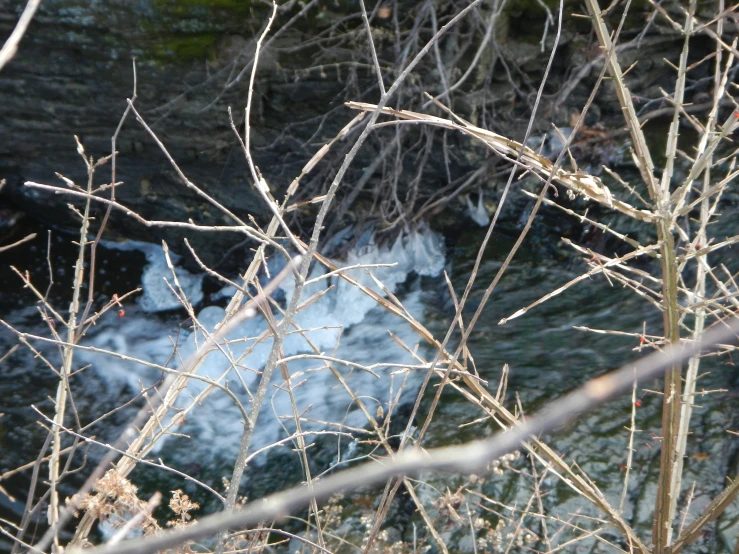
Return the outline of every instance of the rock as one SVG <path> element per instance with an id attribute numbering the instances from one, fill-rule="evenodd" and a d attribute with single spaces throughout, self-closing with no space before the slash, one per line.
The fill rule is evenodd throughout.
<path id="1" fill-rule="evenodd" d="M 272 216 L 253 186 L 243 151 L 227 117 L 230 106 L 239 136 L 244 134 L 243 114 L 248 92 L 248 62 L 255 49 L 254 31 L 266 21 L 268 6 L 225 7 L 206 4 L 197 9 L 175 3 L 146 2 L 139 4 L 116 0 L 103 4 L 44 0 L 15 58 L 0 73 L 0 119 L 8 140 L 0 142 L 0 179 L 7 178 L 6 199 L 33 219 L 70 230 L 78 228 L 78 220 L 67 207 L 70 198 L 24 187 L 26 181 L 63 185 L 56 172 L 83 186 L 87 180 L 84 164 L 77 153 L 74 134 L 80 138 L 88 155 L 98 158 L 110 154 L 112 137 L 133 91 L 131 57 L 136 56 L 138 91 L 135 106 L 190 182 L 242 220 L 252 215 L 262 225 Z M 297 49 L 305 39 L 329 28 L 345 16 L 340 7 L 321 9 L 315 18 L 300 19 L 293 29 L 266 45 L 259 65 L 250 121 L 252 153 L 276 198 L 282 198 L 287 187 L 315 152 L 357 114 L 341 106 L 344 98 L 378 100 L 374 71 L 357 69 L 358 48 Z M 496 67 L 491 77 L 481 69 L 466 82 L 454 107 L 462 116 L 502 134 L 520 139 L 530 106 L 528 102 L 549 56 L 539 48 L 545 13 L 537 2 L 516 2 L 496 20 L 495 39 L 509 64 L 510 78 L 490 53 L 479 67 Z M 116 198 L 129 209 L 152 221 L 194 221 L 202 225 L 229 225 L 234 220 L 187 186 L 149 133 L 130 115 L 117 140 Z M 437 133 L 429 156 L 407 155 L 402 162 L 403 177 L 397 180 L 398 198 L 414 198 L 415 209 L 452 180 L 488 162 L 491 153 L 474 140 L 449 132 L 444 139 L 445 156 L 440 156 L 442 132 Z M 120 211 L 114 211 L 108 226 L 111 235 L 151 241 L 166 239 L 174 250 L 183 253 L 182 238 L 188 238 L 207 264 L 221 259 L 219 254 L 245 238 L 237 233 L 202 233 L 162 227 L 147 228 Z M 337 210 L 347 221 L 373 219 L 383 210 L 365 194 L 389 178 L 381 168 L 365 182 L 362 194 L 352 196 L 352 187 L 383 148 L 374 137 L 359 152 L 343 182 L 337 203 L 352 197 L 347 210 Z M 663 63 L 654 62 L 659 71 L 649 69 L 650 58 L 680 52 L 676 37 L 655 37 L 629 54 L 642 60 L 633 70 L 633 85 L 651 94 L 673 76 Z M 551 120 L 565 125 L 574 106 L 581 107 L 599 70 L 596 64 L 564 105 L 543 106 L 534 133 L 549 132 Z M 549 86 L 561 87 L 572 62 L 590 59 L 575 22 L 563 33 L 561 60 L 553 68 Z M 321 192 L 346 153 L 346 142 L 339 142 L 303 182 L 300 201 Z M 585 124 L 621 117 L 611 85 L 605 84 Z M 410 91 L 435 90 L 430 77 L 437 63 L 419 67 L 408 83 Z M 377 46 L 384 61 L 394 55 L 392 33 L 378 22 Z M 441 45 L 444 58 L 454 59 L 465 39 L 453 34 Z M 95 171 L 95 187 L 111 181 L 110 164 Z M 16 17 L 0 18 L 0 34 L 9 35 Z M 550 156 L 558 152 L 559 137 L 548 136 Z M 454 201 L 446 206 L 460 217 L 467 207 Z M 312 206 L 300 212 L 309 229 Z M 413 94 L 406 94 L 403 101 L 415 109 Z M 102 204 L 92 210 L 99 220 L 104 212 Z M 407 142 L 418 144 L 416 131 L 411 131 Z M 419 174 L 418 191 L 407 193 Z M 508 79 L 513 80 L 521 92 L 515 92 Z M 485 184 L 493 192 L 500 183 Z M 460 60 L 457 75 L 465 68 Z"/>

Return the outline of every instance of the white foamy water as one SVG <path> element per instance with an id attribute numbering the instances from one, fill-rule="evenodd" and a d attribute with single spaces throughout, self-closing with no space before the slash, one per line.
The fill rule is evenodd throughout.
<path id="1" fill-rule="evenodd" d="M 284 357 L 313 352 L 308 340 L 325 355 L 367 365 L 379 363 L 412 364 L 413 358 L 388 335 L 389 330 L 412 349 L 418 343 L 418 337 L 407 324 L 380 307 L 370 298 L 341 278 L 335 276 L 307 286 L 302 301 L 333 285 L 323 297 L 298 313 L 294 321 L 306 334 L 291 333 L 283 343 Z M 167 302 L 157 295 L 164 290 L 170 294 L 164 279 L 171 281 L 171 274 L 154 252 L 157 247 L 148 244 L 145 250 L 149 264 L 144 271 L 143 286 L 150 299 L 140 302 L 141 309 L 121 319 L 109 317 L 88 340 L 88 344 L 158 363 L 177 368 L 205 339 L 200 332 L 179 336 L 180 353 L 172 360 L 174 334 L 172 329 L 142 310 L 158 310 Z M 362 427 L 367 423 L 348 393 L 321 360 L 301 359 L 287 363 L 298 411 L 304 417 L 303 430 L 338 430 L 337 424 Z M 370 236 L 359 250 L 350 252 L 338 265 L 345 267 L 360 264 L 396 264 L 392 267 L 372 267 L 372 275 L 394 294 L 411 274 L 436 277 L 444 267 L 443 240 L 429 229 L 403 234 L 392 244 L 377 247 Z M 228 357 L 220 352 L 211 353 L 197 373 L 226 384 L 249 410 L 249 391 L 254 392 L 272 346 L 271 338 L 257 343 L 256 339 L 268 328 L 264 319 L 260 315 L 246 322 L 228 336 Z M 194 452 L 188 452 L 184 457 L 235 456 L 243 429 L 243 419 L 232 398 L 221 390 L 213 390 L 201 404 L 196 406 L 178 431 L 191 436 Z M 405 394 L 413 394 L 423 376 L 413 369 L 407 374 L 394 367 L 376 367 L 377 377 L 365 371 L 342 364 L 334 364 L 354 392 L 361 397 L 373 415 L 380 403 L 385 411 L 401 385 L 405 386 Z M 279 366 L 275 373 L 257 424 L 251 451 L 273 443 L 294 430 L 293 410 Z M 108 356 L 80 353 L 83 362 L 92 363 L 114 392 L 126 386 L 137 389 L 156 380 L 158 372 Z M 400 300 L 414 317 L 421 319 L 424 311 L 418 282 L 405 288 Z M 222 318 L 225 310 L 217 306 L 205 306 L 197 313 L 200 323 L 210 331 Z M 182 409 L 209 385 L 192 379 L 176 405 Z M 353 269 L 350 274 L 366 286 L 381 292 L 366 269 Z M 201 298 L 200 276 L 189 276 L 189 294 L 193 298 Z M 291 276 L 280 287 L 287 302 L 293 293 L 294 283 Z M 312 270 L 311 279 L 324 274 L 325 270 L 316 264 Z M 166 287 L 153 292 L 147 288 L 160 281 Z"/>
<path id="2" fill-rule="evenodd" d="M 125 251 L 139 250 L 145 254 L 147 261 L 147 265 L 142 273 L 141 284 L 144 293 L 138 298 L 138 303 L 143 310 L 151 313 L 167 311 L 179 308 L 181 304 L 172 289 L 177 290 L 175 285 L 161 245 L 136 241 L 117 242 L 103 241 L 103 246 L 109 249 Z M 202 285 L 203 275 L 194 275 L 182 268 L 177 268 L 176 272 L 179 285 L 192 305 L 197 305 L 203 300 Z M 181 257 L 170 251 L 170 259 L 175 266 L 179 261 Z"/>

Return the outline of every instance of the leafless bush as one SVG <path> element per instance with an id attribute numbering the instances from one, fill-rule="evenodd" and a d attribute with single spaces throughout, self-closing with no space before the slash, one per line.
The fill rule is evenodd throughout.
<path id="1" fill-rule="evenodd" d="M 249 167 L 252 183 L 273 216 L 265 230 L 248 214 L 235 214 L 190 181 L 137 109 L 135 88 L 112 141 L 110 155 L 96 160 L 77 142 L 89 178 L 84 187 L 62 176 L 66 187 L 29 182 L 27 187 L 68 196 L 82 207 L 70 206 L 80 220 L 79 251 L 69 312 L 54 306 L 25 273 L 17 274 L 38 299 L 39 314 L 48 324 L 48 336 L 33 335 L 4 323 L 25 347 L 42 357 L 39 344 L 57 346 L 61 362 L 44 359 L 59 380 L 52 414 L 38 414 L 49 435 L 36 463 L 26 512 L 46 506 L 49 530 L 32 545 L 27 542 L 28 518 L 1 531 L 15 541 L 16 550 L 58 551 L 89 546 L 94 520 L 116 516 L 113 537 L 91 551 L 104 553 L 172 551 L 258 551 L 272 549 L 278 535 L 300 543 L 303 550 L 334 552 L 359 539 L 350 547 L 367 552 L 407 552 L 433 547 L 444 553 L 461 548 L 448 543 L 448 530 L 463 530 L 470 538 L 469 551 L 567 551 L 583 540 L 600 548 L 645 553 L 679 553 L 728 507 L 739 489 L 736 478 L 703 510 L 681 517 L 677 510 L 695 396 L 708 394 L 697 386 L 702 355 L 713 345 L 712 356 L 730 357 L 737 332 L 737 284 L 721 257 L 739 238 L 712 236 L 710 225 L 721 217 L 722 198 L 738 173 L 732 135 L 739 125 L 739 109 L 731 95 L 737 41 L 726 43 L 723 28 L 734 8 L 720 8 L 711 22 L 696 19 L 696 2 L 674 14 L 655 4 L 655 14 L 685 38 L 672 93 L 663 93 L 672 115 L 662 173 L 658 174 L 618 56 L 621 27 L 610 29 L 596 0 L 586 0 L 603 64 L 599 79 L 555 162 L 527 145 L 560 38 L 564 5 L 550 18 L 542 46 L 552 46 L 541 86 L 512 92 L 531 108 L 529 124 L 520 142 L 485 128 L 489 117 L 482 102 L 472 122 L 456 114 L 448 100 L 469 79 L 474 79 L 480 62 L 495 39 L 495 22 L 505 3 L 474 1 L 440 22 L 436 3 L 427 1 L 415 17 L 430 24 L 432 37 L 410 57 L 407 44 L 420 38 L 389 34 L 403 58 L 397 68 L 382 67 L 371 18 L 384 17 L 383 6 L 360 13 L 380 101 L 346 103 L 359 113 L 307 163 L 280 200 L 252 157 L 251 133 L 254 85 L 262 49 L 271 33 L 278 6 L 273 3 L 271 15 L 254 46 L 254 55 L 242 77 L 250 77 L 243 136 L 233 118 L 230 122 Z M 519 317 L 536 317 L 536 307 L 597 275 L 630 289 L 663 314 L 664 329 L 631 334 L 638 350 L 653 349 L 657 352 L 583 386 L 527 419 L 522 406 L 505 407 L 506 367 L 495 395 L 476 371 L 466 342 L 544 203 L 623 241 L 624 255 L 610 255 L 567 241 L 588 267 L 586 272 L 500 321 L 501 325 Z M 238 233 L 256 247 L 251 263 L 237 283 L 201 263 L 194 248 L 188 248 L 204 271 L 235 289 L 222 320 L 213 328 L 200 321 L 180 281 L 166 244 L 162 245 L 171 273 L 170 287 L 203 339 L 191 355 L 181 357 L 179 369 L 141 359 L 131 360 L 166 374 L 160 385 L 141 392 L 142 407 L 114 444 L 103 444 L 90 436 L 77 413 L 70 386 L 79 352 L 92 349 L 82 339 L 106 311 L 121 309 L 127 294 L 95 307 L 96 250 L 113 209 L 148 227 L 172 227 L 202 233 Z M 419 202 L 418 187 L 433 146 L 433 128 L 467 137 L 511 165 L 509 177 L 461 298 L 448 283 L 456 311 L 445 337 L 439 340 L 376 278 L 371 286 L 357 277 L 357 268 L 370 275 L 376 267 L 338 267 L 317 250 L 349 166 L 363 144 L 390 127 L 395 134 L 378 159 L 395 156 L 392 181 L 384 179 L 374 192 L 387 228 L 406 227 L 475 183 L 474 179 Z M 331 356 L 317 348 L 301 357 L 316 360 L 350 396 L 365 419 L 372 448 L 365 463 L 317 477 L 312 471 L 308 420 L 293 397 L 302 376 L 291 372 L 283 344 L 292 333 L 311 339 L 294 318 L 307 307 L 323 300 L 323 293 L 309 294 L 310 284 L 327 276 L 339 277 L 405 323 L 432 348 L 433 359 L 395 337 L 415 362 L 395 369 L 425 374 L 404 433 L 390 437 L 389 422 L 394 414 L 381 412 L 360 390 L 353 390 L 339 369 L 340 365 L 373 374 L 383 363 L 369 366 Z M 116 140 L 123 122 L 132 117 L 152 137 L 184 184 L 231 221 L 229 225 L 207 226 L 194 221 L 152 221 L 130 211 L 116 199 Z M 230 397 L 244 422 L 238 453 L 225 492 L 152 458 L 157 446 L 216 389 Z M 632 414 L 624 457 L 624 490 L 617 505 L 576 465 L 538 436 L 627 389 L 632 391 Z M 292 403 L 290 442 L 299 456 L 305 484 L 250 503 L 239 496 L 243 477 L 254 454 L 254 435 L 269 388 L 277 378 Z M 664 373 L 660 466 L 651 538 L 643 535 L 622 513 L 630 477 L 639 381 Z M 607 77 L 614 88 L 631 140 L 631 155 L 643 182 L 633 186 L 609 168 L 603 178 L 580 169 L 570 148 L 596 94 Z M 533 210 L 471 319 L 462 319 L 484 252 L 517 175 L 539 185 Z M 422 447 L 443 393 L 452 390 L 502 429 L 493 439 L 428 451 Z M 198 505 L 179 489 L 170 493 L 167 532 L 154 513 L 162 498 L 141 499 L 129 478 L 137 465 L 148 465 L 199 485 L 220 501 L 224 511 L 192 520 Z M 231 352 L 231 333 L 259 314 L 269 328 L 257 341 L 271 341 L 268 355 L 246 404 L 226 384 L 227 374 L 240 372 L 240 359 Z M 463 21 L 484 31 L 469 67 L 460 76 L 449 71 L 440 54 L 441 39 Z M 411 545 L 381 529 L 393 500 L 402 486 L 424 524 L 424 535 Z M 107 452 L 78 493 L 64 502 L 58 485 L 70 473 L 75 451 L 84 443 L 100 446 Z M 480 492 L 486 474 L 518 473 L 530 489 L 525 505 L 505 504 Z M 688 73 L 703 64 L 712 64 L 714 86 L 704 120 L 690 113 L 684 97 Z M 596 518 L 548 511 L 543 502 L 550 479 L 559 480 L 599 513 Z M 385 483 L 378 506 L 360 512 L 353 527 L 337 494 L 362 485 Z M 658 239 L 645 245 L 579 209 L 585 201 L 651 231 Z M 398 192 L 399 168 L 407 155 L 401 136 L 409 128 L 421 129 L 417 173 L 404 195 Z M 403 86 L 427 55 L 438 65 L 439 88 L 423 98 Z M 346 156 L 320 191 L 302 181 L 335 148 L 345 148 Z M 286 217 L 308 203 L 317 208 L 311 236 L 305 242 Z M 692 37 L 704 32 L 715 42 L 715 52 L 694 64 L 688 63 Z M 230 367 L 219 379 L 198 374 L 207 357 L 224 355 Z M 275 521 L 307 506 L 300 535 L 277 527 Z M 691 152 L 677 149 L 680 125 L 691 125 L 700 137 Z M 284 306 L 270 296 L 285 279 L 294 279 L 294 291 Z M 434 395 L 420 430 L 411 428 L 428 388 Z M 267 258 L 281 257 L 283 269 L 263 284 Z M 99 204 L 106 210 L 93 239 L 91 209 Z M 431 472 L 448 469 L 463 475 L 437 483 Z M 61 532 L 78 513 L 74 537 L 65 545 Z M 188 399 L 183 391 L 195 379 L 205 384 L 198 395 Z M 110 182 L 97 186 L 96 175 L 106 163 L 111 167 Z M 674 171 L 681 159 L 687 166 L 686 177 L 678 182 Z M 621 536 L 618 545 L 603 536 L 607 527 Z M 418 111 L 389 107 L 389 102 L 405 107 L 413 96 Z M 363 184 L 344 196 L 347 210 Z M 142 538 L 123 540 L 135 528 L 145 532 Z M 325 267 L 326 275 L 310 274 L 313 263 Z M 566 192 L 570 203 L 553 195 L 559 186 Z M 339 426 L 320 432 L 340 436 L 345 431 Z M 585 329 L 594 333 L 625 333 L 616 329 Z"/>

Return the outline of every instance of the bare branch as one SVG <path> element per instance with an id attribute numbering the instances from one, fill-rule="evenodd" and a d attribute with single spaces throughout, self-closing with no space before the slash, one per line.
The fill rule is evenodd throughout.
<path id="1" fill-rule="evenodd" d="M 700 342 L 687 345 L 673 345 L 589 382 L 575 391 L 553 402 L 539 414 L 533 416 L 507 432 L 496 435 L 491 439 L 427 451 L 412 448 L 383 463 L 370 463 L 329 476 L 314 484 L 312 494 L 307 487 L 293 488 L 252 503 L 237 511 L 224 512 L 203 518 L 195 525 L 153 537 L 136 539 L 112 546 L 108 545 L 85 550 L 90 554 L 147 554 L 173 547 L 186 541 L 202 539 L 227 528 L 244 527 L 261 521 L 283 517 L 292 510 L 303 506 L 314 498 L 323 499 L 336 492 L 380 482 L 392 476 L 413 474 L 423 471 L 457 471 L 466 473 L 483 471 L 489 462 L 516 448 L 530 437 L 559 427 L 631 387 L 635 376 L 642 381 L 654 378 L 667 368 L 692 356 L 717 343 L 736 341 L 739 330 L 739 319 L 735 318 L 726 325 L 707 332 Z"/>

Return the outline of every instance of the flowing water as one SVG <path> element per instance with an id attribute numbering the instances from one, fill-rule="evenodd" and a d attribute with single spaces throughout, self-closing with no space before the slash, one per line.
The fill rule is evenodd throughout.
<path id="1" fill-rule="evenodd" d="M 49 180 L 55 170 L 71 177 L 79 163 L 69 134 L 80 133 L 90 152 L 107 152 L 126 95 L 130 95 L 130 55 L 139 58 L 140 100 L 164 128 L 169 143 L 186 143 L 187 175 L 197 183 L 219 175 L 217 190 L 234 190 L 233 211 L 250 208 L 253 200 L 243 189 L 243 168 L 214 155 L 221 136 L 233 140 L 229 127 L 201 107 L 223 92 L 219 80 L 187 97 L 166 116 L 156 110 L 185 88 L 205 80 L 210 65 L 224 62 L 230 46 L 219 38 L 244 39 L 262 24 L 261 7 L 242 2 L 205 2 L 205 8 L 177 2 L 91 3 L 45 1 L 14 63 L 5 68 L 7 105 L 4 119 L 16 140 L 6 141 L 5 172 L 12 176 L 22 167 L 23 179 Z M 574 330 L 576 326 L 661 335 L 661 315 L 635 295 L 597 275 L 502 326 L 499 321 L 588 270 L 550 235 L 531 234 L 487 304 L 467 344 L 480 376 L 494 392 L 506 363 L 510 368 L 505 405 L 529 413 L 591 378 L 639 356 L 637 338 Z M 170 276 L 160 246 L 128 241 L 99 248 L 95 287 L 97 307 L 112 296 L 143 286 L 143 293 L 104 315 L 81 343 L 176 369 L 203 339 L 162 279 Z M 341 261 L 341 265 L 398 263 L 396 268 L 375 268 L 372 273 L 440 340 L 451 324 L 455 308 L 441 270 L 447 270 L 458 298 L 468 278 L 484 229 L 471 228 L 445 240 L 427 230 L 378 246 L 367 233 Z M 400 341 L 428 360 L 435 354 L 407 326 L 338 278 L 316 282 L 305 298 L 333 285 L 333 289 L 300 313 L 298 323 L 321 353 L 361 364 L 412 364 Z M 43 359 L 58 364 L 59 352 L 53 345 L 32 341 L 37 354 L 22 346 L 3 359 L 0 372 L 0 474 L 35 459 L 46 436 L 43 419 L 31 407 L 50 415 L 58 378 Z M 680 510 L 694 481 L 690 512 L 696 514 L 724 487 L 723 476 L 737 475 L 737 440 L 725 430 L 737 430 L 737 371 L 726 360 L 706 359 L 699 388 L 729 391 L 700 398 L 695 412 Z M 296 409 L 306 419 L 302 431 L 344 433 L 308 436 L 314 475 L 370 454 L 363 416 L 353 405 L 349 394 L 319 360 L 305 357 L 290 362 Z M 54 232 L 47 247 L 45 227 L 24 222 L 19 230 L 40 233 L 34 242 L 0 254 L 0 318 L 19 331 L 50 338 L 52 331 L 37 309 L 35 297 L 7 266 L 29 271 L 38 288 L 62 314 L 69 304 L 75 237 Z M 228 477 L 241 436 L 243 417 L 230 396 L 217 389 L 191 411 L 154 453 L 166 463 L 222 491 L 221 478 Z M 567 461 L 577 463 L 617 507 L 621 497 L 632 402 L 623 397 L 580 417 L 578 421 L 545 437 Z M 82 426 L 122 405 L 161 378 L 161 372 L 115 357 L 80 350 L 70 386 Z M 658 459 L 660 425 L 658 383 L 639 383 L 633 468 L 624 507 L 625 518 L 648 537 Z M 156 206 L 156 217 L 184 218 L 191 206 L 176 183 L 164 189 L 161 154 L 126 126 L 119 149 L 138 153 L 133 163 L 120 163 L 119 178 L 134 187 L 127 200 L 140 209 Z M 334 367 L 379 419 L 392 418 L 391 432 L 400 433 L 424 374 L 392 365 L 374 367 L 376 375 L 337 362 Z M 308 130 L 298 145 L 314 141 L 315 117 L 326 113 L 326 100 L 344 86 L 322 76 L 301 85 L 268 84 L 264 111 L 278 122 L 258 126 L 283 130 L 302 122 Z M 463 397 L 448 388 L 432 420 L 424 447 L 454 444 L 494 434 L 498 427 Z M 229 391 L 246 405 L 271 343 L 255 340 L 267 329 L 264 320 L 255 317 L 237 331 L 227 349 L 239 368 L 227 374 Z M 289 441 L 259 456 L 249 467 L 243 485 L 251 498 L 302 481 L 300 462 Z M 252 452 L 294 432 L 293 407 L 278 370 L 259 419 Z M 208 330 L 221 318 L 230 290 L 177 266 L 178 280 Z M 580 524 L 598 513 L 552 474 L 543 476 L 541 500 L 544 510 Z M 511 470 L 468 484 L 468 489 L 507 505 L 526 506 L 530 499 L 530 481 Z M 462 318 L 467 324 L 513 243 L 507 236 L 496 235 L 488 248 Z M 210 494 L 161 470 L 138 468 L 132 476 L 144 495 L 181 487 L 211 510 L 218 506 Z M 729 508 L 694 551 L 731 552 L 736 539 L 738 509 Z M 0 517 L 16 521 L 22 513 L 31 473 L 26 470 L 0 482 L 13 499 L 0 492 Z M 103 442 L 112 441 L 141 405 L 141 401 L 111 414 L 85 431 Z M 429 476 L 417 491 L 432 514 L 441 493 L 466 483 L 462 476 Z M 259 148 L 264 168 L 277 168 L 291 177 L 305 162 L 292 145 L 273 154 Z M 469 529 L 440 519 L 440 532 L 460 550 L 472 552 Z M 418 515 L 392 515 L 391 527 L 410 544 Z M 224 355 L 212 354 L 200 373 L 218 378 L 232 365 Z M 285 356 L 310 353 L 306 338 L 295 333 L 285 341 Z M 468 211 L 479 226 L 489 221 L 482 190 L 476 205 L 466 196 Z M 193 380 L 177 407 L 186 408 L 207 385 Z M 53 221 L 65 209 L 49 210 L 46 198 L 34 201 L 38 216 Z M 739 234 L 739 218 L 725 214 L 719 236 Z M 19 340 L 5 327 L 0 327 L 0 357 Z M 376 503 L 375 492 L 348 502 L 361 514 Z M 436 389 L 431 386 L 424 396 L 415 428 L 423 423 Z M 475 511 L 501 508 L 470 494 L 465 497 Z M 572 551 L 608 551 L 599 541 L 574 544 Z M 292 290 L 288 280 L 274 298 L 283 307 Z M 73 493 L 84 471 L 62 484 L 65 495 Z M 90 447 L 88 465 L 101 458 L 102 448 Z M 517 472 L 530 469 L 523 456 L 512 465 Z M 378 287 L 363 271 L 354 272 L 369 286 Z M 736 257 L 726 253 L 725 262 L 736 272 Z M 280 270 L 280 260 L 270 260 L 271 275 Z M 39 135 L 45 141 L 42 155 L 37 152 Z M 175 69 L 180 64 L 197 59 L 199 64 Z M 234 106 L 244 101 L 234 88 Z M 546 227 L 560 219 L 549 213 Z M 638 233 L 629 222 L 620 229 Z M 604 535 L 626 549 L 615 535 Z M 300 20 L 310 27 L 320 19 Z M 550 521 L 550 535 L 559 526 Z"/>
<path id="2" fill-rule="evenodd" d="M 477 372 L 496 391 L 504 363 L 510 367 L 506 405 L 513 410 L 519 400 L 527 414 L 591 378 L 639 356 L 637 338 L 576 331 L 575 326 L 635 332 L 659 333 L 662 317 L 635 295 L 597 275 L 504 325 L 498 322 L 585 271 L 583 262 L 525 247 L 515 258 L 482 313 L 468 344 Z M 332 364 L 370 409 L 394 414 L 398 428 L 424 376 L 420 370 L 403 370 L 397 365 L 414 363 L 399 341 L 429 360 L 434 353 L 403 323 L 346 282 L 335 277 L 314 282 L 303 297 L 326 293 L 299 313 L 296 321 L 306 334 L 291 333 L 282 349 L 285 357 L 311 353 L 313 347 L 326 356 L 374 366 L 374 373 L 339 363 Z M 143 285 L 144 294 L 126 302 L 124 318 L 114 309 L 89 331 L 82 344 L 174 368 L 205 339 L 202 332 L 194 332 L 183 311 L 171 311 L 176 301 L 163 279 L 172 280 L 160 247 L 143 243 L 106 244 L 100 250 L 99 291 L 108 296 Z M 396 264 L 392 267 L 373 267 L 374 277 L 441 340 L 455 309 L 441 271 L 445 268 L 460 298 L 484 230 L 469 230 L 456 237 L 447 249 L 441 236 L 428 230 L 404 234 L 389 244 L 377 245 L 367 232 L 341 264 Z M 360 442 L 367 420 L 321 360 L 306 357 L 289 362 L 295 406 L 278 370 L 261 413 L 250 452 L 271 445 L 294 431 L 294 409 L 301 413 L 318 472 L 368 453 Z M 158 445 L 154 456 L 218 489 L 229 472 L 241 438 L 243 417 L 230 396 L 216 389 L 179 422 L 177 434 Z M 23 347 L 5 360 L 1 382 L 4 415 L 1 419 L 2 472 L 34 459 L 44 435 L 30 404 L 49 414 L 57 379 L 44 363 Z M 619 505 L 632 402 L 624 397 L 585 415 L 548 438 L 556 450 L 597 482 L 613 505 Z M 692 509 L 704 507 L 723 485 L 715 475 L 728 475 L 736 464 L 734 445 L 724 429 L 736 428 L 737 408 L 716 395 L 702 398 L 695 416 L 694 438 L 686 465 L 686 483 L 697 481 Z M 71 379 L 75 403 L 83 426 L 160 380 L 161 372 L 115 357 L 83 350 L 76 355 L 75 368 L 90 367 Z M 647 392 L 659 385 L 640 382 L 632 475 L 625 505 L 625 517 L 646 533 L 649 527 L 655 474 L 658 466 L 659 395 Z M 272 342 L 256 340 L 268 327 L 262 317 L 255 317 L 229 336 L 228 357 L 212 353 L 198 373 L 215 380 L 225 374 L 229 390 L 247 406 Z M 498 428 L 460 395 L 448 389 L 432 421 L 425 447 L 454 444 L 493 434 Z M 301 470 L 290 441 L 265 452 L 247 469 L 246 488 L 253 496 L 300 481 Z M 17 329 L 47 337 L 51 334 L 16 275 L 4 274 L 4 289 L 18 291 L 4 297 L 3 318 Z M 204 294 L 202 277 L 177 267 L 178 280 L 194 304 L 201 324 L 210 331 L 221 318 L 229 288 Z M 513 242 L 497 235 L 487 250 L 462 318 L 468 322 Z M 544 480 L 544 508 L 562 515 L 596 516 L 596 511 L 552 475 Z M 529 501 L 527 482 L 511 472 L 479 481 L 472 490 L 509 505 Z M 68 288 L 72 247 L 69 237 L 52 239 L 52 272 L 57 282 L 49 296 L 60 306 Z M 703 365 L 702 389 L 728 388 L 732 398 L 736 389 L 736 371 L 710 359 Z M 86 432 L 111 441 L 135 408 L 115 413 Z M 178 486 L 176 478 L 144 468 L 133 475 L 146 491 Z M 440 490 L 463 484 L 464 478 L 429 476 L 419 492 L 432 506 Z M 45 248 L 34 247 L 29 255 L 11 261 L 22 267 L 34 267 L 34 276 L 42 281 L 48 272 Z M 203 381 L 192 381 L 176 407 L 185 410 L 207 386 Z M 736 511 L 729 511 L 720 521 L 718 545 L 735 529 Z M 29 475 L 20 474 L 6 484 L 13 495 L 23 499 Z M 454 528 L 445 531 L 453 542 L 465 545 L 469 532 Z M 293 289 L 289 278 L 274 296 L 283 306 Z M 53 346 L 33 343 L 52 363 L 59 354 Z M 365 285 L 381 290 L 365 270 L 352 270 Z M 416 424 L 421 425 L 435 390 L 429 389 Z M 16 339 L 5 328 L 0 335 L 4 353 Z M 189 485 L 188 491 L 211 508 L 206 494 Z M 21 504 L 5 501 L 4 512 L 22 512 Z M 268 264 L 272 276 L 282 267 L 276 258 Z M 91 460 L 100 457 L 100 449 L 90 450 Z M 312 279 L 323 273 L 314 267 Z"/>

